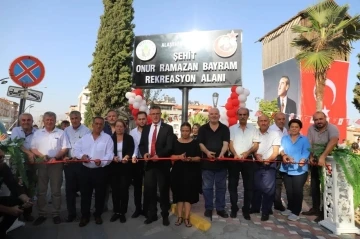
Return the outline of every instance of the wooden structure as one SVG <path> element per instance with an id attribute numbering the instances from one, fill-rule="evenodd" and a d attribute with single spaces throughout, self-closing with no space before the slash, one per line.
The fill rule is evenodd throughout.
<path id="1" fill-rule="evenodd" d="M 291 46 L 290 44 L 297 34 L 292 32 L 292 26 L 297 25 L 301 25 L 305 26 L 309 21 L 305 18 L 305 9 L 293 17 L 287 21 L 276 28 L 272 30 L 262 37 L 256 42 L 262 42 L 262 69 L 264 70 L 273 66 L 281 63 L 295 57 L 299 50 Z M 335 57 L 335 60 L 341 60 L 345 61 L 349 58 L 345 56 Z M 335 0 L 327 0 L 331 1 L 336 4 Z"/>

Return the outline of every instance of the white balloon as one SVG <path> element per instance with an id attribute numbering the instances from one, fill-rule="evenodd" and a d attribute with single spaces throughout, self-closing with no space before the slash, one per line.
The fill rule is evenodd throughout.
<path id="1" fill-rule="evenodd" d="M 141 106 L 147 106 L 146 102 L 147 101 L 143 99 L 140 103 Z"/>
<path id="2" fill-rule="evenodd" d="M 128 100 L 131 96 L 133 94 L 131 92 L 127 92 L 125 95 L 125 96 Z"/>
<path id="3" fill-rule="evenodd" d="M 243 93 L 247 96 L 249 96 L 250 95 L 250 91 L 249 90 L 244 88 L 244 92 Z"/>
<path id="4" fill-rule="evenodd" d="M 238 96 L 238 100 L 241 102 L 239 103 L 246 102 L 247 98 L 247 97 L 244 93 Z"/>
<path id="5" fill-rule="evenodd" d="M 135 102 L 139 102 L 139 104 L 142 100 L 142 96 L 138 95 L 136 96 L 135 97 Z"/>
<path id="6" fill-rule="evenodd" d="M 139 111 L 141 111 L 146 112 L 147 110 L 147 106 L 142 105 L 139 107 Z"/>
<path id="7" fill-rule="evenodd" d="M 138 102 L 134 102 L 133 105 L 134 110 L 135 109 L 139 109 L 140 107 L 140 103 Z"/>
<path id="8" fill-rule="evenodd" d="M 135 98 L 134 97 L 130 97 L 128 102 L 130 103 L 128 104 L 134 104 L 135 100 Z"/>
<path id="9" fill-rule="evenodd" d="M 246 103 L 240 103 L 240 107 L 245 108 L 246 107 Z"/>
<path id="10" fill-rule="evenodd" d="M 135 98 L 136 94 L 132 92 L 131 93 L 131 97 L 134 98 Z"/>
<path id="11" fill-rule="evenodd" d="M 236 93 L 239 95 L 243 93 L 244 88 L 240 86 L 239 85 L 236 89 Z"/>

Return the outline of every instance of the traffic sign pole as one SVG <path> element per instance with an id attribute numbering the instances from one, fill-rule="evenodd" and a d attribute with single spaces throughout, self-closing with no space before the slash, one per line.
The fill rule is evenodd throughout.
<path id="1" fill-rule="evenodd" d="M 19 110 L 18 119 L 19 119 L 20 116 L 23 112 L 24 114 L 24 112 L 26 101 L 27 96 L 28 92 L 27 93 L 28 88 L 24 88 L 24 91 L 23 96 L 20 100 Z M 19 127 L 20 125 L 20 120 L 18 120 L 18 125 Z"/>

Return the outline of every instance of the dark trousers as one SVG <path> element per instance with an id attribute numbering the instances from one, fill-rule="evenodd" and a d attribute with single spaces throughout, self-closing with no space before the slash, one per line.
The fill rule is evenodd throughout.
<path id="1" fill-rule="evenodd" d="M 98 217 L 102 214 L 104 207 L 106 181 L 105 179 L 106 175 L 106 169 L 101 167 L 92 169 L 86 167 L 82 165 L 81 168 L 80 193 L 81 191 L 81 209 L 82 217 L 89 218 L 90 216 L 91 202 L 93 190 L 95 189 L 95 211 L 94 216 Z"/>
<path id="2" fill-rule="evenodd" d="M 6 231 L 10 228 L 17 218 L 17 217 L 10 215 L 2 213 L 0 213 L 0 238 L 5 238 L 6 236 Z M 10 196 L 3 196 L 5 197 L 0 197 L 0 205 L 4 206 L 11 207 L 22 204 L 20 200 L 18 198 Z"/>
<path id="3" fill-rule="evenodd" d="M 65 186 L 66 186 L 65 190 L 66 194 L 66 200 L 67 208 L 69 216 L 76 216 L 76 200 L 77 192 L 79 188 L 81 171 L 82 164 L 78 163 L 71 163 L 67 165 L 64 165 L 65 181 Z"/>
<path id="4" fill-rule="evenodd" d="M 129 197 L 129 193 L 130 179 L 131 175 L 130 172 L 131 168 L 130 166 L 132 165 L 127 165 L 120 163 L 115 164 L 115 162 L 108 166 L 111 167 L 111 181 L 110 186 L 111 184 L 112 193 L 113 209 L 114 213 L 125 214 L 127 213 Z"/>
<path id="5" fill-rule="evenodd" d="M 316 166 L 311 166 L 311 191 L 312 197 L 313 209 L 318 210 L 320 210 L 320 196 L 321 198 L 320 189 L 320 180 L 319 173 L 320 167 Z"/>
<path id="6" fill-rule="evenodd" d="M 25 191 L 27 195 L 31 198 L 32 198 L 36 195 L 36 191 L 37 179 L 36 169 L 35 165 L 30 164 L 26 164 L 26 174 L 28 179 L 29 187 L 25 187 L 26 190 Z M 32 213 L 32 207 L 24 209 L 24 214 L 25 216 L 33 214 Z"/>
<path id="7" fill-rule="evenodd" d="M 299 175 L 292 175 L 284 174 L 284 182 L 286 190 L 287 197 L 288 203 L 288 210 L 289 210 L 294 214 L 298 216 L 299 216 L 300 213 L 302 209 L 303 193 L 303 188 L 306 182 L 308 175 L 307 171 L 306 173 Z"/>
<path id="8" fill-rule="evenodd" d="M 145 171 L 144 186 L 144 201 L 146 205 L 147 211 L 143 212 L 147 214 L 148 218 L 153 218 L 157 216 L 157 187 L 159 187 L 160 197 L 160 203 L 161 213 L 162 217 L 168 217 L 169 213 L 170 205 L 169 192 L 170 194 L 170 168 L 166 166 L 161 167 L 152 166 L 154 167 L 149 168 Z"/>
<path id="9" fill-rule="evenodd" d="M 214 206 L 213 207 L 214 187 L 214 183 L 215 185 L 215 206 L 217 211 L 223 211 L 225 208 L 226 180 L 227 172 L 226 168 L 221 170 L 202 170 L 203 193 L 205 204 L 205 209 L 208 210 L 213 210 Z"/>
<path id="10" fill-rule="evenodd" d="M 261 209 L 262 213 L 268 215 L 270 212 L 273 204 L 275 193 L 275 180 L 276 168 L 269 166 L 260 166 L 255 170 L 254 177 L 254 193 L 252 203 L 252 209 L 257 211 Z"/>
<path id="11" fill-rule="evenodd" d="M 254 162 L 244 162 L 240 163 L 236 162 L 231 162 L 229 166 L 230 166 L 228 170 L 229 174 L 229 179 L 228 188 L 230 196 L 231 208 L 232 211 L 238 211 L 239 209 L 237 204 L 238 200 L 238 192 L 237 188 L 238 188 L 239 177 L 240 171 L 243 180 L 244 198 L 242 210 L 245 212 L 249 212 L 252 199 L 253 195 L 254 179 Z"/>
<path id="12" fill-rule="evenodd" d="M 140 161 L 135 164 L 132 164 L 131 167 L 131 179 L 134 189 L 134 203 L 137 210 L 142 210 L 142 190 L 144 174 L 144 162 L 142 161 Z"/>
<path id="13" fill-rule="evenodd" d="M 274 206 L 278 208 L 282 207 L 283 206 L 281 198 L 283 183 L 283 173 L 278 170 L 277 170 L 276 174 L 275 189 L 276 187 L 275 193 Z"/>

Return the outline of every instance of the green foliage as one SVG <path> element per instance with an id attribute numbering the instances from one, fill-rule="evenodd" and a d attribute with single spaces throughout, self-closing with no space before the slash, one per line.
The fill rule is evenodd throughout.
<path id="1" fill-rule="evenodd" d="M 89 82 L 90 98 L 88 105 L 91 109 L 84 119 L 87 125 L 93 116 L 103 116 L 108 110 L 118 108 L 127 104 L 128 100 L 125 97 L 125 93 L 130 91 L 131 81 L 134 34 L 133 30 L 135 26 L 132 22 L 134 18 L 134 10 L 132 6 L 133 0 L 103 0 L 104 8 L 104 13 L 101 17 L 101 23 L 98 33 L 98 37 L 93 60 L 91 64 L 92 72 L 91 78 Z"/>
<path id="2" fill-rule="evenodd" d="M 296 58 L 301 65 L 303 70 L 313 73 L 316 81 L 316 88 L 317 110 L 322 110 L 323 106 L 323 98 L 327 71 L 330 67 L 336 57 L 343 56 L 344 58 L 351 53 L 351 43 L 360 39 L 360 15 L 357 14 L 350 18 L 348 14 L 349 5 L 339 6 L 332 0 L 323 0 L 318 4 L 314 5 L 305 10 L 304 14 L 308 21 L 307 26 L 297 25 L 292 26 L 292 31 L 297 35 L 290 44 L 300 50 Z"/>
<path id="3" fill-rule="evenodd" d="M 357 208 L 360 204 L 360 155 L 355 154 L 348 148 L 336 148 L 332 151 L 331 155 L 334 159 L 341 167 L 344 172 L 347 181 L 353 188 L 354 196 L 353 201 L 354 199 L 354 207 Z M 314 157 L 319 157 L 324 151 L 326 147 L 326 144 L 314 144 L 310 151 L 313 153 Z M 324 188 L 324 182 L 322 170 L 319 175 L 321 175 L 322 188 Z"/>
<path id="4" fill-rule="evenodd" d="M 200 125 L 201 126 L 205 124 L 209 121 L 207 116 L 203 114 L 199 113 L 196 113 L 198 114 L 192 116 L 189 120 L 189 122 L 192 126 L 196 123 Z"/>
<path id="5" fill-rule="evenodd" d="M 162 111 L 161 118 L 165 121 L 163 122 L 167 123 L 169 119 L 169 115 L 165 110 L 163 113 Z"/>
<path id="6" fill-rule="evenodd" d="M 92 120 L 93 114 L 91 109 L 90 104 L 87 104 L 86 106 L 86 110 L 84 114 L 84 124 L 89 128 L 91 128 L 92 124 Z"/>
<path id="7" fill-rule="evenodd" d="M 279 112 L 278 104 L 277 103 L 277 99 L 272 100 L 272 101 L 262 99 L 258 101 L 259 105 L 259 111 L 261 111 L 261 112 L 269 117 L 271 121 L 272 124 L 273 122 L 273 117 L 272 117 L 274 113 Z"/>
<path id="8" fill-rule="evenodd" d="M 360 112 L 360 83 L 358 82 L 357 81 L 353 90 L 354 96 L 354 100 L 352 102 L 357 110 Z M 358 59 L 358 64 L 360 67 L 360 54 L 357 55 Z M 360 82 L 360 73 L 359 74 L 358 72 L 357 77 Z"/>

